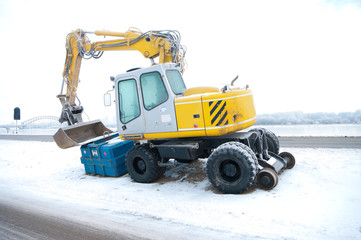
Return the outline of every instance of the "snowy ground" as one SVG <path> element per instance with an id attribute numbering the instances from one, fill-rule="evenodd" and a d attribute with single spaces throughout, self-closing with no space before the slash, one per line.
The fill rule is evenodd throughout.
<path id="1" fill-rule="evenodd" d="M 201 160 L 188 164 L 179 164 L 167 170 L 165 177 L 153 184 L 141 184 L 133 182 L 127 174 L 117 178 L 85 175 L 83 166 L 80 162 L 80 148 L 60 150 L 55 143 L 12 141 L 0 140 L 0 196 L 2 191 L 11 191 L 17 194 L 29 193 L 51 201 L 61 202 L 70 208 L 75 204 L 80 204 L 96 215 L 99 210 L 113 218 L 115 213 L 141 218 L 145 218 L 182 227 L 191 226 L 213 235 L 210 239 L 336 239 L 361 239 L 361 193 L 360 189 L 361 179 L 361 149 L 312 149 L 290 148 L 281 150 L 293 153 L 297 162 L 294 169 L 283 172 L 279 177 L 279 185 L 274 189 L 268 192 L 255 187 L 245 194 L 231 195 L 218 194 L 211 186 L 205 174 L 205 161 Z M 188 239 L 186 234 L 178 239 Z"/>

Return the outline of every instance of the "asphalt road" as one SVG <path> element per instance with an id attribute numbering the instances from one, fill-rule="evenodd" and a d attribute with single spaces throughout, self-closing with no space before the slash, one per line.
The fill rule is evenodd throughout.
<path id="1" fill-rule="evenodd" d="M 279 137 L 280 145 L 282 147 L 287 147 L 308 148 L 356 148 L 361 149 L 361 137 Z M 34 141 L 53 142 L 52 136 L 48 135 L 0 135 L 0 140 L 6 140 L 29 141 Z"/>
<path id="2" fill-rule="evenodd" d="M 0 239 L 22 239 L 26 240 L 45 239 L 69 239 L 76 240 L 91 239 L 98 240 L 133 239 L 139 239 L 138 237 L 115 234 L 106 230 L 88 226 L 84 224 L 75 222 L 65 221 L 62 219 L 53 217 L 33 211 L 19 208 L 15 206 L 7 205 L 0 202 Z"/>
<path id="3" fill-rule="evenodd" d="M 361 149 L 361 137 L 279 137 L 280 145 L 282 147 L 286 147 L 307 148 L 354 148 Z"/>
<path id="4" fill-rule="evenodd" d="M 8 140 L 25 141 L 39 141 L 48 142 L 52 142 L 54 141 L 52 135 L 0 135 L 0 140 Z"/>
<path id="5" fill-rule="evenodd" d="M 153 239 L 162 240 L 186 240 L 201 239 L 214 240 L 227 239 L 234 240 L 239 238 L 232 233 L 223 231 L 169 221 L 145 215 L 130 214 L 131 212 L 122 212 L 112 211 L 108 209 L 94 207 L 74 201 L 68 202 L 60 201 L 55 198 L 43 197 L 30 192 L 16 192 L 6 186 L 0 185 L 0 239 L 3 240 L 54 240 L 60 239 L 65 240 L 147 240 Z M 263 238 L 248 236 L 240 236 L 241 238 L 263 240 Z"/>
<path id="6" fill-rule="evenodd" d="M 126 223 L 130 221 L 126 219 L 121 222 L 115 223 L 108 220 L 101 213 L 94 214 L 95 209 L 88 209 L 81 205 L 73 203 L 66 203 L 33 195 L 32 193 L 16 192 L 6 186 L 1 186 L 0 193 L 0 240 L 32 240 L 45 239 L 50 240 L 54 239 L 73 240 L 82 240 L 86 239 L 93 240 L 113 240 L 117 239 L 122 240 L 143 240 L 149 238 L 142 238 L 133 227 Z"/>

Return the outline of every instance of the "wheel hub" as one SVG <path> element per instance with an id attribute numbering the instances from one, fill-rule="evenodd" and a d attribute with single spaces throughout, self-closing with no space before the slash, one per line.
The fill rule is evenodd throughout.
<path id="1" fill-rule="evenodd" d="M 224 171 L 225 175 L 230 176 L 228 177 L 233 177 L 237 174 L 237 170 L 235 165 L 233 164 L 229 164 L 231 163 L 227 164 L 226 164 L 224 168 Z"/>
<path id="2" fill-rule="evenodd" d="M 260 181 L 262 185 L 266 186 L 270 184 L 271 180 L 269 176 L 262 176 Z"/>
<path id="3" fill-rule="evenodd" d="M 146 171 L 146 164 L 144 160 L 140 158 L 138 158 L 134 163 L 134 168 L 138 174 L 144 174 Z"/>
<path id="4" fill-rule="evenodd" d="M 241 175 L 241 170 L 239 166 L 232 160 L 226 160 L 220 164 L 219 171 L 222 178 L 224 180 L 228 182 L 233 182 L 239 179 Z"/>
<path id="5" fill-rule="evenodd" d="M 278 178 L 277 173 L 273 170 L 269 168 L 263 168 L 259 173 L 257 177 L 257 181 L 260 187 L 267 190 L 273 189 L 277 184 L 278 182 Z"/>
<path id="6" fill-rule="evenodd" d="M 144 161 L 138 161 L 137 165 L 139 169 L 139 170 L 144 171 L 145 169 L 145 165 Z"/>

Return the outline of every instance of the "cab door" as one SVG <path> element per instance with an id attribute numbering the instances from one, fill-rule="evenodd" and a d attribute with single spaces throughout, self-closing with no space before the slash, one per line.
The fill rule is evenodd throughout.
<path id="1" fill-rule="evenodd" d="M 116 86 L 116 95 L 117 118 L 118 130 L 120 135 L 129 134 L 140 134 L 144 133 L 145 129 L 145 123 L 144 116 L 142 113 L 142 108 L 140 104 L 139 89 L 140 89 L 137 82 L 137 76 L 129 76 L 129 75 L 125 77 L 118 80 Z"/>
<path id="2" fill-rule="evenodd" d="M 140 75 L 140 82 L 144 111 L 144 115 L 146 126 L 145 133 L 154 133 L 177 132 L 177 124 L 175 115 L 174 100 L 174 94 L 170 90 L 169 84 L 166 80 L 162 71 L 152 71 L 150 72 L 146 72 Z"/>

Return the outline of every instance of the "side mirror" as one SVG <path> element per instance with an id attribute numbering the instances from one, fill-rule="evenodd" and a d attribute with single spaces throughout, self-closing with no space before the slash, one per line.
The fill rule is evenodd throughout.
<path id="1" fill-rule="evenodd" d="M 109 93 L 105 93 L 104 96 L 104 106 L 111 106 L 111 94 Z"/>

